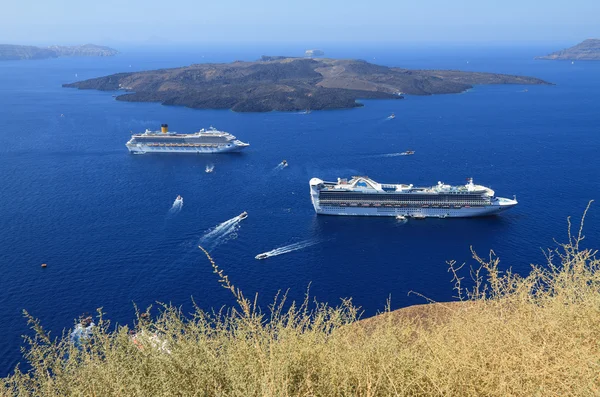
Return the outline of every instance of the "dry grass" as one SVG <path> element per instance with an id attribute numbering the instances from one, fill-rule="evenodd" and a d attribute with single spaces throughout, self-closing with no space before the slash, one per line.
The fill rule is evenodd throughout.
<path id="1" fill-rule="evenodd" d="M 29 318 L 35 333 L 23 354 L 31 365 L 31 371 L 22 372 L 18 369 L 5 380 L 1 395 L 165 396 L 386 396 L 394 395 L 489 396 L 583 396 L 600 395 L 600 262 L 595 256 L 596 252 L 580 248 L 582 233 L 572 236 L 569 227 L 569 241 L 548 254 L 548 262 L 544 267 L 533 266 L 526 277 L 499 271 L 497 258 L 492 254 L 485 260 L 473 253 L 478 266 L 469 270 L 475 281 L 471 289 L 465 290 L 459 276 L 465 271 L 450 261 L 450 270 L 455 276 L 455 289 L 463 303 L 425 305 L 387 313 L 373 319 L 358 321 L 357 310 L 349 300 L 336 307 L 310 302 L 308 298 L 301 304 L 285 304 L 285 296 L 278 299 L 264 314 L 234 286 L 206 253 L 223 285 L 235 295 L 239 306 L 220 313 L 207 313 L 197 308 L 193 316 L 184 316 L 177 308 L 162 305 L 154 321 L 142 313 L 138 316 L 135 344 L 127 327 L 113 327 L 98 313 L 94 334 L 79 351 L 65 339 L 51 340 L 37 322 Z"/>

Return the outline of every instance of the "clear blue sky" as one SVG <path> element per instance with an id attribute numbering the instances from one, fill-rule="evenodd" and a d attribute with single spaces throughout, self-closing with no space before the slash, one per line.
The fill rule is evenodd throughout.
<path id="1" fill-rule="evenodd" d="M 304 43 L 335 42 L 525 42 L 547 41 L 577 42 L 586 38 L 600 38 L 600 0 L 359 0 L 308 0 L 300 1 L 278 0 L 50 0 L 3 0 L 0 9 L 0 43 L 32 44 L 119 43 L 181 43 L 300 42 Z"/>

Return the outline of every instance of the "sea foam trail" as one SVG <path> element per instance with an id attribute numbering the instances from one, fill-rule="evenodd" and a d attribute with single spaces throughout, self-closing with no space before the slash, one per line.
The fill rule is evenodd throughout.
<path id="1" fill-rule="evenodd" d="M 168 212 L 169 217 L 170 216 L 173 216 L 177 214 L 181 211 L 183 204 L 183 202 L 179 200 L 175 200 L 172 206 Z"/>
<path id="2" fill-rule="evenodd" d="M 288 166 L 287 164 L 282 162 L 282 163 L 279 164 L 273 169 L 274 171 L 281 170 L 287 167 Z"/>
<path id="3" fill-rule="evenodd" d="M 284 254 L 309 247 L 317 244 L 321 241 L 315 240 L 307 240 L 287 245 L 282 247 L 276 248 L 270 251 L 258 255 L 256 257 L 266 255 L 267 257 L 271 257 L 280 255 Z"/>
<path id="4" fill-rule="evenodd" d="M 404 152 L 399 152 L 397 153 L 391 153 L 381 154 L 368 156 L 366 157 L 373 158 L 384 158 L 393 157 L 404 156 L 408 155 Z"/>
<path id="5" fill-rule="evenodd" d="M 209 251 L 215 248 L 219 245 L 237 237 L 237 232 L 239 229 L 241 220 L 240 216 L 236 216 L 206 231 L 204 235 L 199 240 L 198 244 Z"/>

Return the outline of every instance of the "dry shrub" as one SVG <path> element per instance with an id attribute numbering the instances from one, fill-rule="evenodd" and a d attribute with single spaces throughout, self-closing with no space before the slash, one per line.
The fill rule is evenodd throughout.
<path id="1" fill-rule="evenodd" d="M 4 380 L 3 395 L 169 396 L 387 396 L 391 395 L 492 396 L 528 395 L 533 396 L 600 395 L 600 262 L 593 251 L 580 248 L 583 234 L 571 235 L 570 222 L 568 242 L 547 253 L 548 264 L 533 267 L 526 277 L 498 270 L 499 261 L 493 253 L 486 260 L 472 252 L 478 267 L 469 269 L 474 285 L 466 290 L 461 277 L 463 267 L 449 261 L 459 302 L 448 304 L 430 304 L 382 314 L 359 322 L 358 310 L 349 299 L 334 307 L 310 301 L 308 297 L 300 304 L 286 303 L 285 293 L 264 313 L 235 286 L 205 252 L 224 287 L 230 290 L 238 301 L 238 306 L 218 313 L 208 313 L 196 307 L 193 315 L 186 316 L 176 307 L 161 305 L 155 319 L 139 312 L 134 337 L 128 327 L 112 327 L 99 309 L 93 334 L 78 350 L 64 336 L 52 340 L 35 319 L 28 317 L 34 332 L 23 355 L 32 368 L 26 371 L 17 370 Z"/>

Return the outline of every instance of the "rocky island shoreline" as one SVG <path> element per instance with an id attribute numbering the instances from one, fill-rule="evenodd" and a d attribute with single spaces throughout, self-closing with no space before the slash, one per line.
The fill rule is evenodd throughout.
<path id="1" fill-rule="evenodd" d="M 542 60 L 572 60 L 570 61 L 579 60 L 600 60 L 600 39 L 587 39 L 577 45 L 558 51 L 552 53 L 545 56 L 541 56 L 535 57 L 535 59 Z"/>
<path id="2" fill-rule="evenodd" d="M 165 105 L 177 105 L 200 109 L 231 109 L 238 112 L 294 111 L 307 109 L 316 110 L 351 108 L 361 106 L 357 99 L 400 99 L 405 95 L 425 95 L 459 93 L 480 84 L 513 84 L 546 85 L 551 84 L 538 78 L 512 75 L 448 70 L 412 70 L 378 65 L 359 60 L 337 59 L 316 59 L 263 56 L 260 61 L 213 64 L 196 64 L 186 67 L 127 73 L 121 73 L 62 85 L 66 87 L 107 91 L 123 90 L 129 92 L 118 96 L 117 100 L 135 102 L 159 102 Z"/>
<path id="3" fill-rule="evenodd" d="M 61 46 L 55 45 L 47 47 L 41 47 L 20 45 L 0 44 L 0 61 L 5 60 L 26 60 L 54 58 L 72 56 L 114 56 L 120 52 L 109 47 L 90 44 L 71 46 Z"/>

